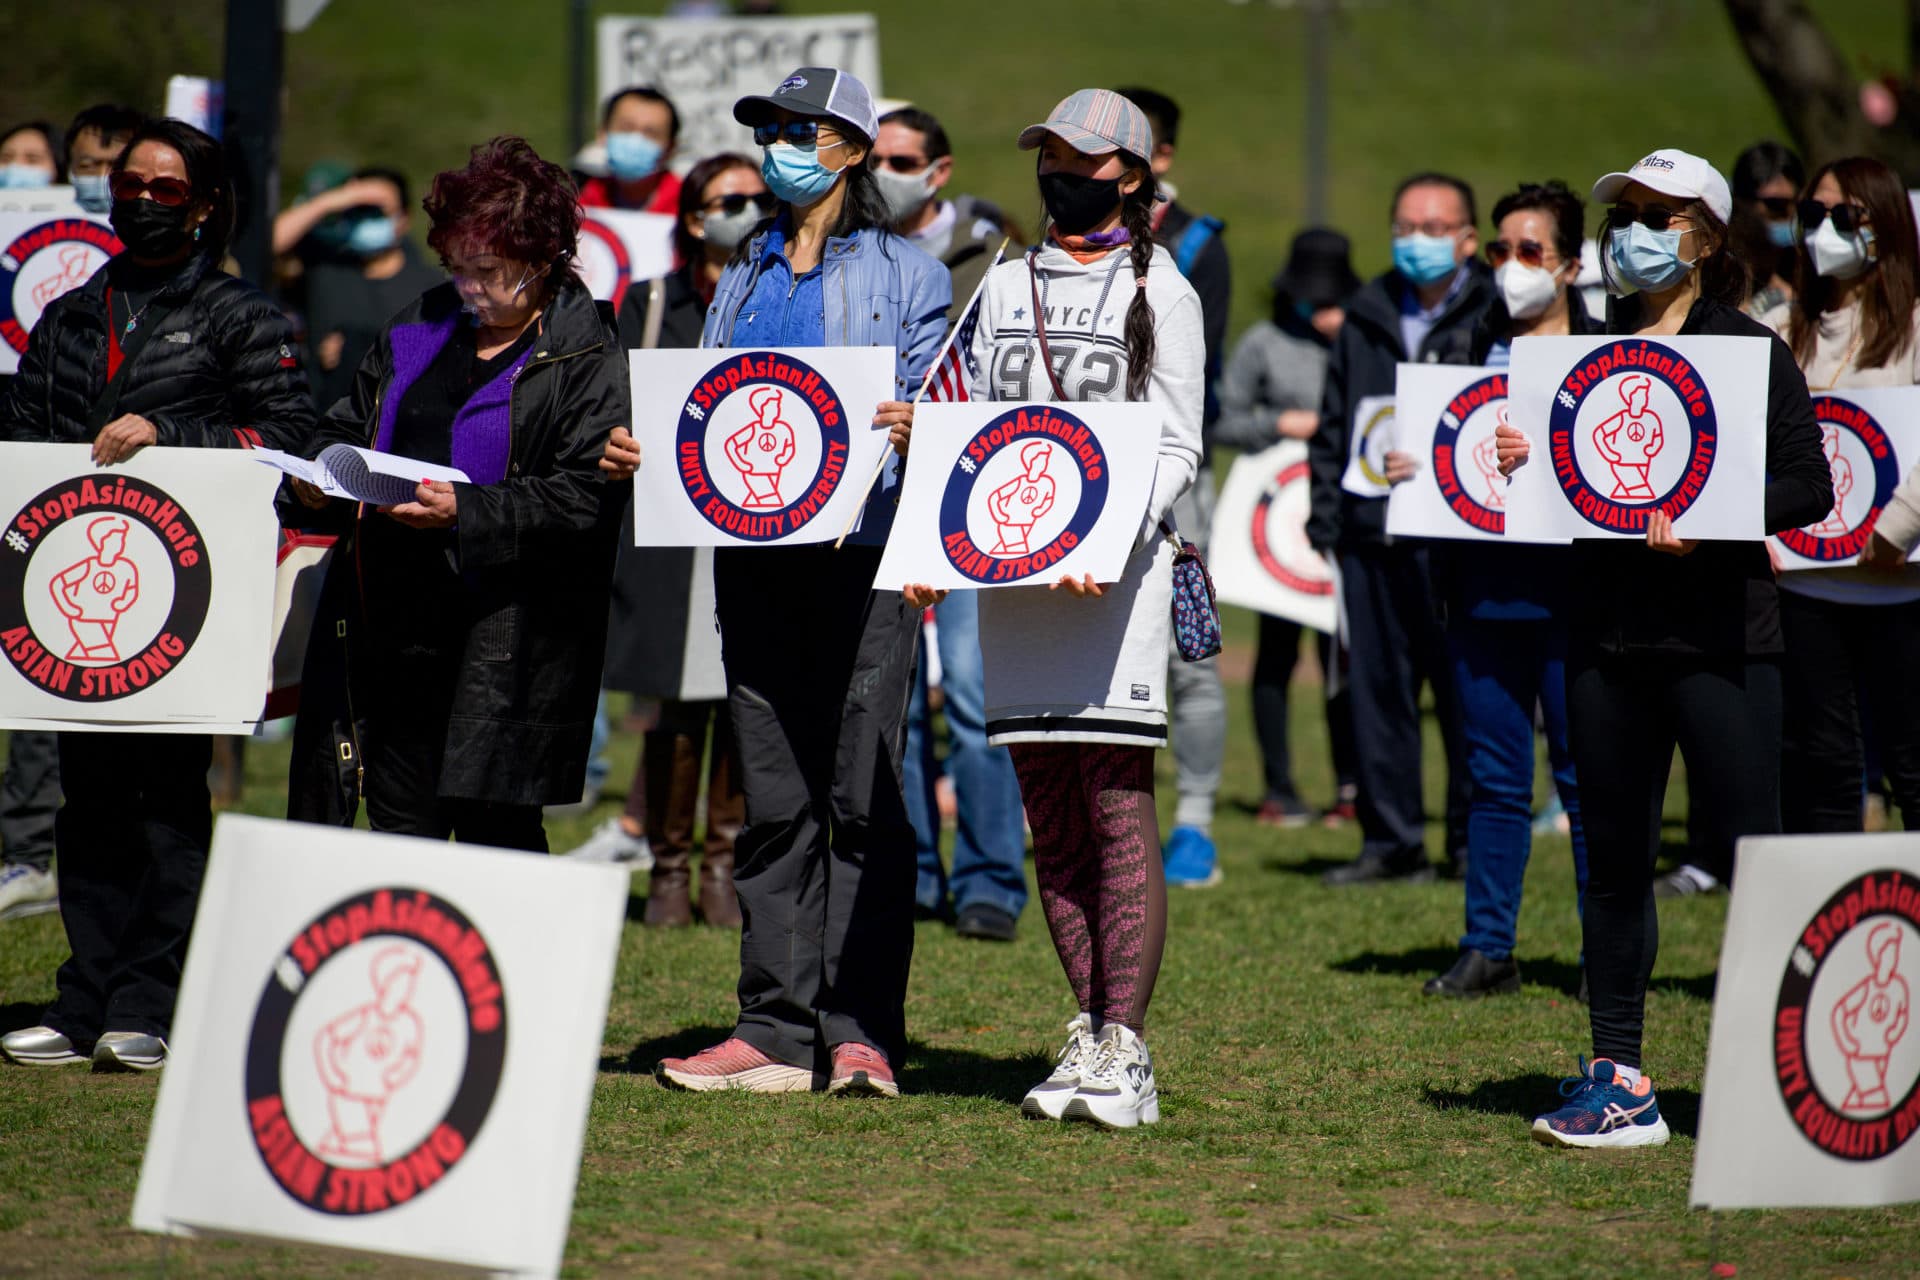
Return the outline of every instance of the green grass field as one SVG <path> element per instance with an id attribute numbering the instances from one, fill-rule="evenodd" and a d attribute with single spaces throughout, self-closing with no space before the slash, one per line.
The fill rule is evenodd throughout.
<path id="1" fill-rule="evenodd" d="M 1072 1004 L 1035 906 L 1011 946 L 962 942 L 934 923 L 920 926 L 908 1015 L 914 1042 L 900 1102 L 668 1094 L 646 1073 L 656 1058 L 709 1044 L 732 1024 L 735 936 L 701 928 L 661 935 L 630 924 L 623 941 L 567 1254 L 568 1274 L 983 1275 L 1641 1276 L 1706 1274 L 1711 1260 L 1733 1261 L 1743 1277 L 1911 1276 L 1915 1210 L 1700 1213 L 1686 1207 L 1723 900 L 1663 904 L 1662 951 L 1649 1006 L 1649 1067 L 1677 1137 L 1664 1149 L 1587 1156 L 1552 1152 L 1527 1140 L 1526 1125 L 1586 1045 L 1570 858 L 1564 838 L 1539 843 L 1522 920 L 1523 993 L 1467 1005 L 1423 998 L 1418 983 L 1450 962 L 1462 922 L 1457 884 L 1328 891 L 1316 873 L 1355 851 L 1354 831 L 1265 832 L 1244 811 L 1258 787 L 1244 684 L 1234 681 L 1232 746 L 1218 829 L 1227 881 L 1214 892 L 1177 892 L 1151 1033 L 1165 1117 L 1159 1127 L 1123 1136 L 1021 1121 L 1017 1100 L 1047 1069 Z M 0 1068 L 0 1275 L 407 1275 L 419 1268 L 300 1249 L 137 1236 L 126 1226 L 157 1080 Z M 56 916 L 0 925 L 0 1021 L 9 1028 L 35 1020 L 65 949 Z M 1312 686 L 1301 685 L 1296 714 L 1303 788 L 1324 801 L 1330 787 Z M 246 808 L 273 815 L 281 804 L 283 749 L 253 749 Z M 1233 614 L 1228 668 L 1245 671 L 1247 618 Z M 590 824 L 550 823 L 556 848 L 567 848 Z M 635 741 L 617 740 L 615 779 L 627 777 Z M 1669 837 L 1680 840 L 1684 793 L 1676 780 Z M 646 877 L 636 877 L 630 917 L 642 910 Z M 1430 802 L 1441 779 L 1429 754 Z"/>

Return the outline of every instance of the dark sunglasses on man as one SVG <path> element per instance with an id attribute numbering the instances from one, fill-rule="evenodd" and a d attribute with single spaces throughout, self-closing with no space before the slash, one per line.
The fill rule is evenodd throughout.
<path id="1" fill-rule="evenodd" d="M 875 168 L 884 167 L 902 175 L 916 174 L 925 170 L 932 162 L 924 157 L 908 155 L 894 155 L 890 156 L 875 156 L 873 162 Z"/>
<path id="2" fill-rule="evenodd" d="M 1803 233 L 1809 233 L 1817 229 L 1822 222 L 1830 218 L 1836 231 L 1843 235 L 1851 234 L 1870 220 L 1865 211 L 1858 206 L 1845 203 L 1829 206 L 1812 199 L 1799 201 L 1798 210 L 1799 223 Z"/>
<path id="3" fill-rule="evenodd" d="M 180 179 L 163 176 L 148 180 L 128 171 L 113 173 L 109 181 L 109 192 L 115 201 L 129 201 L 138 199 L 149 193 L 155 203 L 168 207 L 177 207 L 188 202 L 192 195 L 191 185 Z"/>

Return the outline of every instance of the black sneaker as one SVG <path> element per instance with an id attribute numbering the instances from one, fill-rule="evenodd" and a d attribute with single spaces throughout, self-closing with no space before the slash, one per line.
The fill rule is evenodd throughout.
<path id="1" fill-rule="evenodd" d="M 990 941 L 1009 942 L 1015 940 L 1016 926 L 1015 917 L 996 907 L 985 903 L 975 903 L 961 910 L 954 924 L 955 933 L 961 937 Z"/>
<path id="2" fill-rule="evenodd" d="M 1462 951 L 1450 970 L 1427 981 L 1422 988 L 1425 995 L 1470 999 L 1492 994 L 1510 994 L 1520 990 L 1520 975 L 1514 959 L 1494 960 L 1477 950 L 1469 948 Z"/>
<path id="3" fill-rule="evenodd" d="M 1417 883 L 1433 881 L 1436 873 L 1433 865 L 1423 855 L 1405 862 L 1394 862 L 1378 855 L 1364 854 L 1351 862 L 1326 872 L 1320 880 L 1324 885 L 1337 886 L 1394 881 Z"/>

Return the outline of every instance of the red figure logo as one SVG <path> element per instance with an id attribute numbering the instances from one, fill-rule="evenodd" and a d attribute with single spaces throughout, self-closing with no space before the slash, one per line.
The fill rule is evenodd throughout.
<path id="1" fill-rule="evenodd" d="M 70 244 L 57 251 L 57 270 L 34 285 L 31 294 L 33 305 L 42 310 L 66 293 L 85 283 L 92 273 L 90 266 L 91 255 L 86 244 Z"/>
<path id="2" fill-rule="evenodd" d="M 1830 1020 L 1835 1039 L 1845 1057 L 1850 1087 L 1840 1110 L 1874 1112 L 1883 1111 L 1893 1106 L 1886 1083 L 1891 1050 L 1903 1037 L 1909 1022 L 1909 987 L 1898 971 L 1901 926 L 1895 923 L 1884 923 L 1871 930 L 1866 945 L 1873 970 L 1835 1003 Z"/>
<path id="3" fill-rule="evenodd" d="M 747 399 L 756 418 L 727 438 L 724 447 L 727 458 L 740 474 L 749 493 L 742 506 L 753 509 L 777 509 L 786 505 L 779 492 L 782 471 L 795 455 L 796 448 L 793 428 L 780 417 L 783 393 L 774 387 L 761 387 L 751 392 Z"/>
<path id="4" fill-rule="evenodd" d="M 1029 540 L 1034 524 L 1054 507 L 1056 496 L 1056 482 L 1047 473 L 1053 447 L 1043 441 L 1034 441 L 1021 448 L 1022 474 L 999 486 L 988 495 L 987 508 L 998 532 L 998 543 L 988 553 L 997 556 L 1019 556 L 1029 554 Z"/>
<path id="5" fill-rule="evenodd" d="M 1503 509 L 1505 480 L 1498 472 L 1497 441 L 1492 433 L 1481 439 L 1472 449 L 1472 460 L 1485 481 L 1487 489 L 1484 505 L 1495 510 Z M 1509 426 L 1507 406 L 1503 403 L 1496 408 L 1496 429 Z"/>
<path id="6" fill-rule="evenodd" d="M 54 603 L 66 620 L 74 642 L 65 656 L 72 661 L 117 662 L 122 660 L 114 639 L 120 616 L 139 598 L 140 573 L 125 551 L 130 522 L 121 516 L 105 516 L 92 520 L 85 535 L 95 554 L 58 572 L 48 583 Z"/>
<path id="7" fill-rule="evenodd" d="M 1843 537 L 1851 531 L 1844 516 L 1845 499 L 1854 487 L 1853 465 L 1842 453 L 1840 433 L 1834 425 L 1822 423 L 1823 447 L 1830 465 L 1835 501 L 1832 510 L 1821 522 L 1808 528 L 1808 533 L 1821 537 Z"/>
<path id="8" fill-rule="evenodd" d="M 379 1132 L 383 1114 L 393 1096 L 414 1077 L 419 1067 L 423 1035 L 422 1021 L 410 1004 L 422 961 L 408 946 L 395 945 L 377 952 L 370 967 L 374 998 L 327 1023 L 315 1036 L 314 1049 L 320 1081 L 327 1092 L 331 1128 L 316 1149 L 321 1156 L 367 1161 L 376 1166 L 385 1163 Z"/>
<path id="9" fill-rule="evenodd" d="M 1646 406 L 1652 381 L 1644 375 L 1624 378 L 1618 388 L 1624 408 L 1596 425 L 1593 437 L 1595 446 L 1613 471 L 1616 483 L 1611 495 L 1615 499 L 1652 500 L 1655 495 L 1648 478 L 1649 466 L 1664 444 L 1664 433 L 1660 418 Z"/>

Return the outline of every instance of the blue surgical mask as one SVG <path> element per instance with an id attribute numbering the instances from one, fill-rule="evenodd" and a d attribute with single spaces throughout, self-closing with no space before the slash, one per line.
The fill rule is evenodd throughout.
<path id="1" fill-rule="evenodd" d="M 1454 238 L 1416 234 L 1394 238 L 1392 246 L 1392 258 L 1395 269 L 1416 287 L 1432 285 L 1451 276 L 1457 269 Z"/>
<path id="2" fill-rule="evenodd" d="M 1790 220 L 1785 221 L 1767 223 L 1769 240 L 1777 248 L 1793 248 L 1796 243 L 1794 231 L 1794 223 Z"/>
<path id="3" fill-rule="evenodd" d="M 52 184 L 52 176 L 45 169 L 35 165 L 13 163 L 0 166 L 0 189 L 23 189 L 44 188 Z"/>
<path id="4" fill-rule="evenodd" d="M 638 181 L 652 176 L 658 169 L 664 150 L 662 145 L 647 135 L 639 132 L 613 132 L 608 134 L 606 145 L 609 169 L 616 179 L 628 182 Z"/>
<path id="5" fill-rule="evenodd" d="M 813 204 L 826 194 L 840 177 L 840 171 L 828 169 L 817 158 L 818 148 L 800 148 L 790 143 L 778 142 L 763 148 L 762 177 L 775 197 L 791 205 L 803 206 Z M 827 145 L 831 147 L 843 144 L 836 142 Z"/>
<path id="6" fill-rule="evenodd" d="M 1614 291 L 1623 295 L 1636 291 L 1664 291 L 1680 283 L 1696 264 L 1682 259 L 1678 250 L 1683 233 L 1679 227 L 1656 233 L 1637 220 L 1625 228 L 1614 228 L 1610 233 L 1606 251 L 1611 262 Z"/>
<path id="7" fill-rule="evenodd" d="M 392 249 L 399 239 L 396 219 L 386 216 L 376 216 L 356 219 L 350 223 L 346 239 L 347 247 L 353 252 L 366 257 Z"/>
<path id="8" fill-rule="evenodd" d="M 71 180 L 76 202 L 86 211 L 95 214 L 104 214 L 110 211 L 112 202 L 109 186 L 109 174 L 75 175 Z"/>

